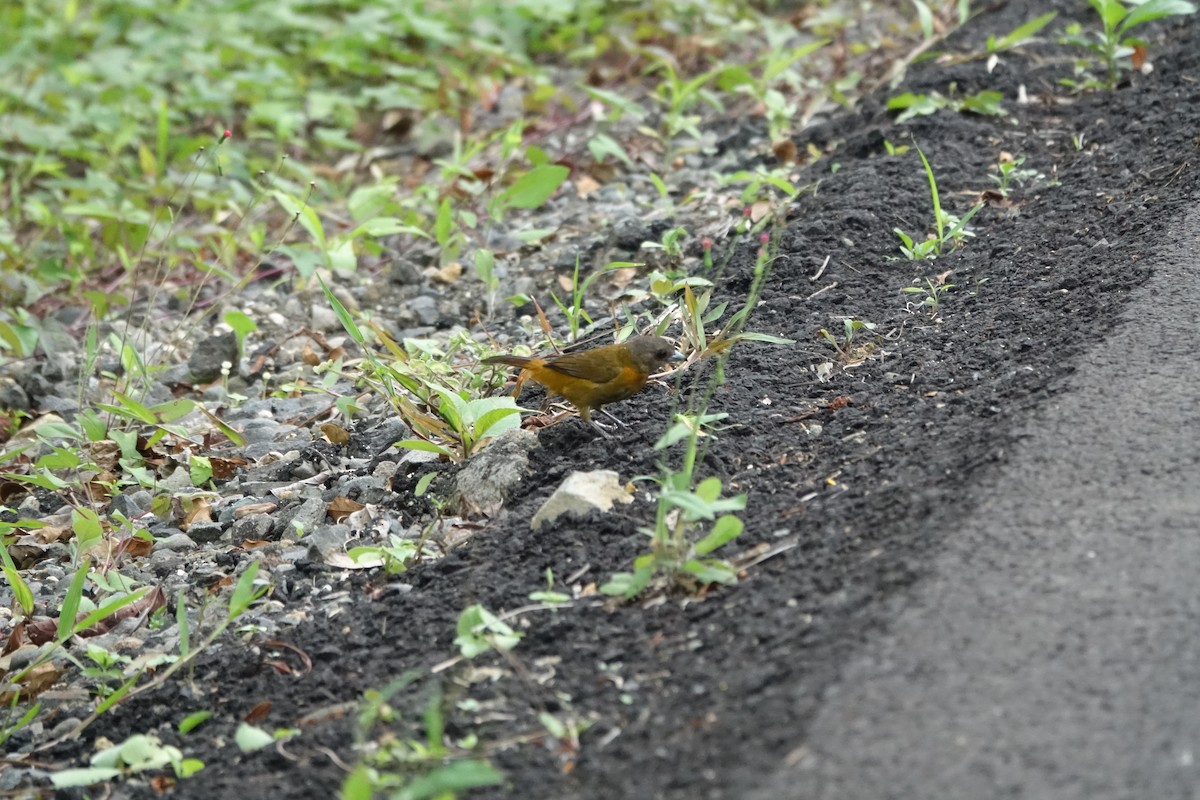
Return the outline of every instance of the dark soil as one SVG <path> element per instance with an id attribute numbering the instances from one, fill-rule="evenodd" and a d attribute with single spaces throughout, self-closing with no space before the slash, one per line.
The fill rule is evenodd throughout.
<path id="1" fill-rule="evenodd" d="M 508 783 L 468 796 L 518 798 L 739 798 L 785 761 L 849 655 L 888 621 L 1004 458 L 1022 418 L 1054 395 L 1081 350 L 1101 337 L 1130 291 L 1146 279 L 1144 264 L 1166 222 L 1196 190 L 1200 124 L 1200 25 L 1169 20 L 1153 29 L 1153 73 L 1133 76 L 1114 92 L 1074 95 L 1057 84 L 1072 68 L 1066 53 L 1050 43 L 1004 55 L 992 73 L 982 59 L 946 66 L 930 60 L 912 68 L 903 88 L 915 92 L 1003 91 L 1008 119 L 941 112 L 898 127 L 882 108 L 883 94 L 801 138 L 834 150 L 808 176 L 820 189 L 796 202 L 751 329 L 793 338 L 795 346 L 739 344 L 712 405 L 736 424 L 711 442 L 700 470 L 749 495 L 741 547 L 795 540 L 795 546 L 748 570 L 740 585 L 692 599 L 613 607 L 596 596 L 569 609 L 521 616 L 524 639 L 507 660 L 494 654 L 429 675 L 428 668 L 454 654 L 455 618 L 470 603 L 500 612 L 526 605 L 549 567 L 561 579 L 586 567 L 579 583 L 601 583 L 642 551 L 652 509 L 643 499 L 606 517 L 562 522 L 532 533 L 527 521 L 565 474 L 576 469 L 612 468 L 625 479 L 657 470 L 652 444 L 672 404 L 655 388 L 620 406 L 632 431 L 609 443 L 574 420 L 541 432 L 531 474 L 502 516 L 449 557 L 396 578 L 356 573 L 342 585 L 352 602 L 332 618 L 318 616 L 296 627 L 286 639 L 312 657 L 312 671 L 286 676 L 264 662 L 287 651 L 228 642 L 206 656 L 193 677 L 109 713 L 88 732 L 118 741 L 131 733 L 155 731 L 208 766 L 173 791 L 173 797 L 331 798 L 346 774 L 331 756 L 354 764 L 355 712 L 304 718 L 355 700 L 411 669 L 427 674 L 396 697 L 399 735 L 420 737 L 419 715 L 435 689 L 443 694 L 450 736 L 476 732 L 488 743 L 537 730 L 542 710 L 592 722 L 574 755 L 543 739 L 507 747 L 492 756 Z M 1010 205 L 989 205 L 973 220 L 974 240 L 934 262 L 901 261 L 893 228 L 924 232 L 932 219 L 927 182 L 915 151 L 888 157 L 882 143 L 910 144 L 910 133 L 932 162 L 945 205 L 962 215 L 985 188 L 1002 150 L 1024 158 L 1044 177 L 1013 192 Z M 237 722 L 264 700 L 271 704 L 265 727 L 301 726 L 305 733 L 281 749 L 242 756 L 229 746 Z M 1012 2 L 972 20 L 946 44 L 949 52 L 979 52 L 988 34 L 1000 36 L 1046 9 Z M 846 315 L 879 324 L 869 358 L 843 367 L 817 331 L 839 331 Z M 904 308 L 916 299 L 900 289 L 948 271 L 951 285 L 936 319 Z M 339 580 L 335 571 L 311 562 L 276 592 L 285 603 Z M 722 290 L 744 295 L 758 241 L 739 242 Z M 184 739 L 173 732 L 181 712 L 212 708 L 215 720 Z M 64 758 L 91 751 L 91 740 L 62 746 L 48 757 Z M 828 382 L 818 381 L 817 364 L 836 362 Z M 1058 9 L 1091 25 L 1082 6 Z M 481 704 L 468 713 L 454 703 L 468 696 Z M 1014 102 L 1023 85 L 1030 103 Z"/>

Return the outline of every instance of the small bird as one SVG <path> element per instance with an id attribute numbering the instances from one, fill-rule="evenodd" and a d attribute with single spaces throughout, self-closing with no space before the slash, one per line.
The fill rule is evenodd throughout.
<path id="1" fill-rule="evenodd" d="M 591 418 L 591 410 L 602 410 L 602 406 L 630 398 L 645 386 L 650 375 L 658 371 L 665 363 L 681 361 L 685 358 L 668 339 L 656 336 L 635 336 L 622 343 L 548 357 L 496 356 L 484 359 L 482 363 L 507 365 L 520 368 L 551 393 L 564 397 L 578 409 L 580 416 L 607 436 L 608 432 Z"/>

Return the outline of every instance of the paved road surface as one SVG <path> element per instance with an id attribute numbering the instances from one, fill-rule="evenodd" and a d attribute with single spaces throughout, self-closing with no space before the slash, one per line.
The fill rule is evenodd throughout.
<path id="1" fill-rule="evenodd" d="M 963 528 L 953 533 L 932 577 L 922 584 L 888 633 L 862 650 L 828 694 L 794 764 L 769 777 L 748 800 L 987 800 L 998 798 L 1173 800 L 1200 796 L 1200 213 L 1195 212 L 1176 226 L 1177 241 L 1158 254 L 1153 277 L 1123 313 L 1123 322 L 1085 356 L 1061 393 L 1029 423 L 1024 437 Z"/>

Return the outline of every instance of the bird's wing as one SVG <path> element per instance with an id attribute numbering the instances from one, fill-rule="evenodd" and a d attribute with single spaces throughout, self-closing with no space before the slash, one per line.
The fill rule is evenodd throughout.
<path id="1" fill-rule="evenodd" d="M 616 357 L 605 347 L 591 350 L 564 354 L 548 360 L 546 366 L 555 371 L 566 375 L 599 384 L 609 382 L 620 376 L 625 365 L 625 359 Z"/>

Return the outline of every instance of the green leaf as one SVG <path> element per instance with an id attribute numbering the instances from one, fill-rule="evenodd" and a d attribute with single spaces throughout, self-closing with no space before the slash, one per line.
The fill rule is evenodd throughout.
<path id="1" fill-rule="evenodd" d="M 414 497 L 422 497 L 427 491 L 429 486 L 438 473 L 432 471 L 423 475 L 418 481 L 414 489 Z"/>
<path id="2" fill-rule="evenodd" d="M 453 222 L 453 209 L 449 198 L 445 198 L 442 202 L 439 207 L 435 223 L 435 240 L 439 246 L 445 247 L 450 238 Z"/>
<path id="3" fill-rule="evenodd" d="M 359 763 L 345 779 L 341 788 L 341 800 L 372 800 L 373 794 L 373 786 L 369 769 L 365 764 Z"/>
<path id="4" fill-rule="evenodd" d="M 715 515 L 709 505 L 701 498 L 690 492 L 669 491 L 662 494 L 662 500 L 669 505 L 682 509 L 690 520 L 707 519 L 714 519 Z"/>
<path id="5" fill-rule="evenodd" d="M 412 450 L 435 453 L 450 458 L 455 458 L 455 453 L 447 448 L 425 440 L 419 439 L 408 439 L 396 443 L 396 447 L 401 447 Z"/>
<path id="6" fill-rule="evenodd" d="M 473 427 L 473 433 L 476 441 L 490 437 L 496 437 L 506 432 L 520 427 L 520 412 L 525 409 L 514 407 L 504 407 L 495 409 L 484 414 L 476 421 Z M 512 398 L 502 398 L 508 400 L 512 403 Z"/>
<path id="7" fill-rule="evenodd" d="M 193 485 L 198 487 L 203 486 L 211 480 L 213 475 L 211 460 L 207 457 L 192 454 L 189 459 L 189 473 L 190 479 Z"/>
<path id="8" fill-rule="evenodd" d="M 1058 16 L 1056 12 L 1049 12 L 1021 25 L 999 40 L 989 37 L 987 47 L 988 52 L 997 52 L 1014 48 L 1022 44 L 1037 33 Z"/>
<path id="9" fill-rule="evenodd" d="M 72 578 L 60 609 L 56 639 L 64 642 L 74 631 L 75 622 L 88 572 L 90 568 L 90 561 L 85 559 Z"/>
<path id="10" fill-rule="evenodd" d="M 521 177 L 501 195 L 501 202 L 503 206 L 522 209 L 532 209 L 541 206 L 559 187 L 568 177 L 570 170 L 566 167 L 559 165 L 543 165 L 534 168 Z"/>
<path id="11" fill-rule="evenodd" d="M 265 593 L 268 587 L 261 587 L 255 590 L 254 583 L 261 563 L 257 559 L 252 561 L 240 577 L 230 598 L 228 610 L 228 619 L 232 621 L 246 611 L 253 602 Z"/>
<path id="12" fill-rule="evenodd" d="M 66 769 L 50 775 L 50 780 L 56 788 L 68 788 L 89 786 L 100 782 L 114 779 L 121 775 L 121 770 L 113 767 L 89 767 L 85 768 Z"/>
<path id="13" fill-rule="evenodd" d="M 273 194 L 288 215 L 294 216 L 320 249 L 324 250 L 326 246 L 326 238 L 319 217 L 311 207 L 282 191 L 274 189 Z"/>
<path id="14" fill-rule="evenodd" d="M 636 569 L 633 573 L 620 572 L 613 574 L 609 581 L 600 587 L 600 592 L 609 596 L 622 596 L 629 600 L 640 593 L 648 584 L 653 574 L 653 570 L 648 567 Z"/>
<path id="15" fill-rule="evenodd" d="M 726 562 L 716 559 L 705 559 L 703 560 L 690 560 L 683 565 L 683 570 L 691 574 L 704 583 L 718 583 L 726 585 L 732 585 L 737 583 L 736 571 Z"/>
<path id="16" fill-rule="evenodd" d="M 178 730 L 180 734 L 186 734 L 200 725 L 212 717 L 213 712 L 209 710 L 201 710 L 188 715 L 178 724 Z"/>
<path id="17" fill-rule="evenodd" d="M 465 760 L 452 762 L 412 781 L 398 792 L 392 795 L 395 800 L 433 800 L 478 787 L 500 785 L 504 779 L 503 775 L 487 761 L 479 760 Z"/>
<path id="18" fill-rule="evenodd" d="M 1195 5 L 1185 0 L 1151 0 L 1147 2 L 1136 6 L 1127 13 L 1117 29 L 1118 34 L 1122 34 L 1143 23 L 1169 16 L 1194 14 L 1197 9 Z"/>
<path id="19" fill-rule="evenodd" d="M 697 555 L 707 555 L 736 538 L 743 532 L 744 526 L 740 519 L 731 515 L 719 517 L 709 534 L 696 543 L 693 549 Z"/>
<path id="20" fill-rule="evenodd" d="M 275 740 L 273 736 L 261 728 L 243 722 L 238 725 L 235 735 L 235 742 L 242 752 L 252 752 L 273 744 Z"/>
<path id="21" fill-rule="evenodd" d="M 34 600 L 32 591 L 16 569 L 5 565 L 2 569 L 13 593 L 14 597 L 18 602 L 25 616 L 29 617 L 34 611 Z M 0 542 L 0 547 L 4 546 Z"/>

